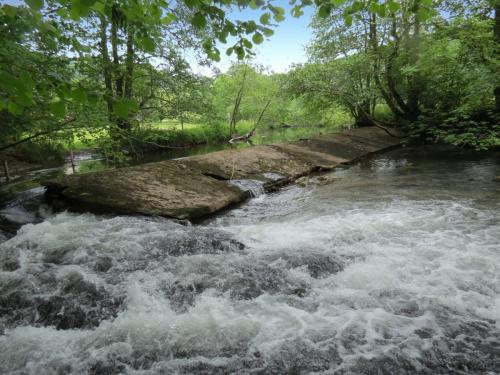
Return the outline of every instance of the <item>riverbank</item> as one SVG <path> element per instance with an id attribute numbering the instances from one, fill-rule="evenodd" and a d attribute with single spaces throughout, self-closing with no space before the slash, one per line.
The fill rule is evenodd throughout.
<path id="1" fill-rule="evenodd" d="M 180 219 L 199 219 L 246 200 L 250 194 L 243 181 L 259 182 L 265 187 L 272 188 L 292 182 L 298 178 L 319 170 L 330 170 L 341 164 L 349 163 L 363 156 L 400 144 L 402 139 L 391 137 L 381 129 L 371 127 L 353 129 L 334 134 L 320 136 L 293 142 L 287 142 L 271 145 L 225 150 L 180 160 L 171 160 L 123 168 L 62 177 L 44 182 L 49 200 L 57 207 L 64 207 L 79 211 L 106 212 L 165 216 Z"/>

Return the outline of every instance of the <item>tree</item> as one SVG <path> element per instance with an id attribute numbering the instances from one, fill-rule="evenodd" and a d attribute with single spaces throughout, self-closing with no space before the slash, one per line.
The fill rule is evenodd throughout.
<path id="1" fill-rule="evenodd" d="M 38 104 L 33 101 L 32 92 L 38 90 L 38 81 L 28 79 L 30 72 L 28 66 L 19 66 L 13 70 L 8 61 L 25 58 L 24 51 L 34 52 L 50 61 L 76 61 L 80 72 L 98 69 L 99 85 L 85 86 L 86 80 L 73 79 L 79 74 L 51 74 L 50 93 L 42 92 L 49 102 L 47 114 L 53 119 L 60 119 L 51 122 L 50 128 L 40 132 L 31 123 L 27 128 L 29 138 L 52 131 L 57 132 L 67 121 L 67 109 L 74 102 L 89 106 L 96 106 L 96 101 L 104 102 L 111 126 L 110 132 L 118 137 L 130 130 L 135 118 L 140 117 L 138 112 L 149 107 L 148 101 L 155 98 L 137 98 L 137 67 L 154 58 L 164 58 L 169 54 L 164 54 L 166 44 L 191 41 L 191 46 L 202 48 L 210 59 L 219 60 L 220 54 L 215 41 L 225 42 L 229 35 L 236 37 L 236 41 L 226 52 L 242 58 L 251 52 L 253 44 L 258 44 L 273 32 L 270 26 L 272 16 L 277 21 L 282 19 L 284 11 L 268 2 L 238 1 L 224 1 L 208 3 L 196 0 L 177 1 L 174 6 L 162 0 L 28 0 L 28 7 L 3 5 L 0 12 L 6 34 L 1 33 L 5 46 L 0 72 L 4 84 L 0 88 L 0 108 L 3 117 L 10 117 L 13 123 L 21 123 L 23 113 L 32 111 Z M 227 17 L 226 11 L 229 6 L 236 5 L 245 7 L 250 5 L 265 11 L 259 21 L 234 21 Z M 13 143 L 11 138 L 4 146 Z"/>
<path id="2" fill-rule="evenodd" d="M 375 88 L 370 79 L 370 65 L 366 60 L 366 56 L 358 54 L 322 63 L 312 63 L 297 67 L 289 73 L 288 79 L 285 87 L 293 96 L 305 99 L 309 107 L 314 107 L 319 112 L 322 108 L 339 106 L 345 108 L 352 116 L 358 126 L 372 125 L 372 120 L 378 95 Z"/>

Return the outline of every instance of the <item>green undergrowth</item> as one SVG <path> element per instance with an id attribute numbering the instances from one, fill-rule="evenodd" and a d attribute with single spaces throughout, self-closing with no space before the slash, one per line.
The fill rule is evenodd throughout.
<path id="1" fill-rule="evenodd" d="M 500 118 L 498 114 L 486 110 L 472 113 L 457 111 L 446 114 L 425 114 L 421 116 L 417 122 L 409 126 L 410 131 L 413 133 L 413 137 L 428 142 L 433 142 L 449 144 L 459 147 L 471 148 L 482 151 L 500 148 Z"/>

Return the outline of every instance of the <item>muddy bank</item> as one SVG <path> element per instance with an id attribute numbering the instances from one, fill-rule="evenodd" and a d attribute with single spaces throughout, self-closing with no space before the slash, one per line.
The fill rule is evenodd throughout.
<path id="1" fill-rule="evenodd" d="M 180 160 L 171 160 L 117 169 L 70 176 L 47 181 L 42 184 L 47 187 L 47 195 L 54 203 L 82 211 L 125 213 L 163 216 L 181 219 L 196 219 L 213 213 L 247 199 L 250 193 L 234 181 L 245 180 L 259 181 L 269 189 L 288 183 L 315 171 L 332 169 L 341 164 L 350 162 L 368 154 L 392 147 L 400 143 L 401 139 L 391 137 L 379 128 L 358 128 L 335 134 L 266 146 L 258 146 L 235 150 L 226 150 Z"/>

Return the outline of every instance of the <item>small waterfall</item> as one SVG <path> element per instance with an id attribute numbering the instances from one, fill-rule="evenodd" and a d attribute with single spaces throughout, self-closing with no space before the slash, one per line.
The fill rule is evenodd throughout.
<path id="1" fill-rule="evenodd" d="M 229 181 L 230 184 L 236 186 L 242 190 L 244 191 L 248 191 L 251 195 L 253 197 L 257 197 L 261 195 L 265 194 L 264 183 L 265 182 L 257 180 L 249 179 L 243 179 L 241 180 L 233 180 Z"/>

